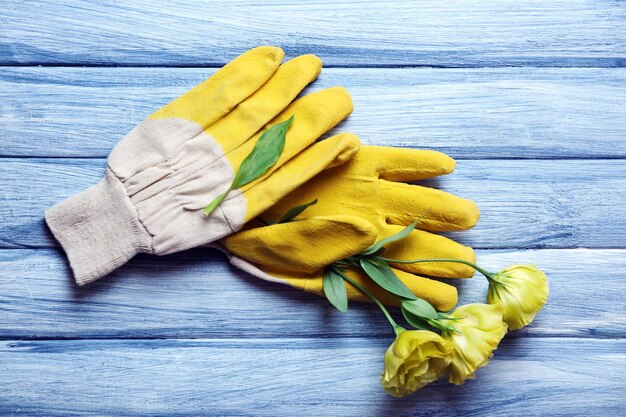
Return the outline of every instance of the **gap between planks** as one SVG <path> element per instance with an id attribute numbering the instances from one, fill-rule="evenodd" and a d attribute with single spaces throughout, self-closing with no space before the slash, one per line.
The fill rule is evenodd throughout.
<path id="1" fill-rule="evenodd" d="M 458 159 L 516 159 L 607 158 L 626 157 L 626 127 L 618 121 L 626 119 L 626 109 L 621 104 L 626 98 L 626 69 L 523 69 L 508 68 L 463 70 L 401 69 L 327 69 L 306 91 L 312 91 L 339 85 L 346 87 L 353 97 L 355 111 L 328 134 L 352 131 L 366 144 L 418 147 L 443 151 Z M 5 70 L 0 76 L 0 91 L 7 91 L 6 98 L 0 105 L 0 153 L 12 156 L 77 156 L 106 158 L 114 144 L 145 117 L 211 74 L 214 70 L 196 69 L 139 69 L 22 68 Z"/>
<path id="2" fill-rule="evenodd" d="M 573 247 L 604 248 L 622 247 L 626 237 L 626 231 L 623 220 L 626 216 L 626 206 L 617 190 L 626 188 L 626 174 L 622 160 L 561 160 L 557 162 L 540 160 L 463 160 L 458 162 L 456 170 L 453 174 L 433 180 L 421 181 L 422 185 L 438 188 L 476 201 L 481 211 L 481 219 L 476 227 L 468 231 L 446 234 L 467 245 L 483 249 L 512 248 L 569 248 Z M 46 228 L 43 219 L 44 210 L 58 202 L 98 182 L 105 170 L 105 161 L 101 159 L 78 159 L 64 160 L 50 159 L 0 159 L 0 246 L 18 248 L 56 247 L 57 243 Z M 33 183 L 32 173 L 37 173 L 39 179 Z M 506 236 L 506 241 L 502 241 L 501 236 Z"/>
<path id="3" fill-rule="evenodd" d="M 388 324 L 373 304 L 351 303 L 350 315 L 340 314 L 321 298 L 286 286 L 260 280 L 231 267 L 224 256 L 212 250 L 197 249 L 161 257 L 141 255 L 107 277 L 89 286 L 76 288 L 62 253 L 57 250 L 26 250 L 0 251 L 0 280 L 3 290 L 0 294 L 0 333 L 3 339 L 146 338 L 150 339 L 230 337 L 234 334 L 268 338 L 283 337 L 374 337 L 388 334 Z M 626 250 L 574 250 L 476 251 L 482 267 L 495 271 L 517 262 L 538 264 L 549 275 L 551 292 L 548 303 L 530 326 L 510 334 L 514 339 L 521 336 L 599 338 L 621 338 L 626 336 L 626 319 L 615 312 L 624 310 L 626 283 L 623 279 L 626 269 Z M 485 301 L 487 281 L 477 276 L 470 280 L 444 280 L 458 288 L 461 304 Z"/>

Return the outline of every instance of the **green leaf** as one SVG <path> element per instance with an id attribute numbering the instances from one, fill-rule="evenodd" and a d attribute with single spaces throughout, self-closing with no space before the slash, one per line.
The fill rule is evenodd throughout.
<path id="1" fill-rule="evenodd" d="M 376 243 L 365 250 L 361 255 L 370 255 L 375 253 L 381 250 L 384 246 L 388 244 L 402 239 L 409 235 L 415 228 L 419 221 L 417 220 L 399 232 L 395 234 L 381 240 Z"/>
<path id="2" fill-rule="evenodd" d="M 217 207 L 223 201 L 230 190 L 230 189 L 225 192 L 221 194 L 212 201 L 208 206 L 203 209 L 203 214 L 204 212 L 205 216 L 209 216 Z"/>
<path id="3" fill-rule="evenodd" d="M 407 300 L 402 302 L 402 308 L 419 317 L 425 319 L 436 319 L 439 317 L 438 313 L 432 305 L 426 301 L 420 298 L 417 298 L 413 300 Z"/>
<path id="4" fill-rule="evenodd" d="M 413 300 L 417 298 L 410 290 L 395 274 L 386 262 L 373 260 L 365 258 L 360 258 L 360 264 L 362 268 L 370 278 L 380 286 L 389 292 L 404 298 Z"/>
<path id="5" fill-rule="evenodd" d="M 253 181 L 261 176 L 277 162 L 285 146 L 285 138 L 287 130 L 294 120 L 294 114 L 287 120 L 277 124 L 267 129 L 261 136 L 256 143 L 254 148 L 248 156 L 243 161 L 232 184 L 231 189 L 237 189 Z"/>
<path id="6" fill-rule="evenodd" d="M 459 321 L 464 319 L 467 317 L 453 317 L 448 314 L 444 313 L 438 313 L 438 318 L 450 321 Z"/>
<path id="7" fill-rule="evenodd" d="M 428 323 L 432 326 L 442 331 L 442 332 L 451 333 L 457 333 L 461 334 L 461 333 L 457 328 L 452 325 L 447 324 L 445 323 L 440 319 L 436 320 L 428 320 Z"/>
<path id="8" fill-rule="evenodd" d="M 401 309 L 403 315 L 406 321 L 414 327 L 418 329 L 425 330 L 431 330 L 431 328 L 428 323 L 424 320 L 408 311 L 402 306 Z"/>
<path id="9" fill-rule="evenodd" d="M 257 141 L 254 148 L 243 161 L 230 187 L 203 209 L 204 216 L 209 216 L 222 202 L 230 191 L 241 187 L 255 180 L 264 174 L 276 163 L 284 149 L 286 132 L 296 116 L 292 115 L 288 120 L 277 124 L 267 129 Z"/>
<path id="10" fill-rule="evenodd" d="M 316 199 L 306 204 L 305 204 L 293 207 L 284 214 L 277 223 L 282 223 L 289 222 L 300 214 L 309 207 L 316 204 L 319 201 Z"/>
<path id="11" fill-rule="evenodd" d="M 342 277 L 331 269 L 325 269 L 323 276 L 323 288 L 325 296 L 333 306 L 343 313 L 347 312 L 348 308 L 348 304 L 347 291 Z"/>

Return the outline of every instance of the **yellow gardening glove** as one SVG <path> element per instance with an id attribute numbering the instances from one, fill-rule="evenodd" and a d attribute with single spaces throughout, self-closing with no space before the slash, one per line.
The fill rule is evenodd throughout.
<path id="1" fill-rule="evenodd" d="M 290 209 L 317 199 L 318 203 L 309 207 L 294 221 L 267 226 L 255 221 L 246 226 L 246 230 L 231 235 L 221 242 L 232 256 L 230 261 L 237 266 L 265 279 L 282 282 L 307 291 L 322 295 L 322 271 L 324 267 L 338 260 L 361 253 L 376 241 L 396 233 L 419 218 L 417 229 L 404 239 L 386 246 L 384 257 L 396 259 L 454 258 L 473 262 L 476 258 L 472 249 L 432 232 L 468 229 L 475 225 L 479 217 L 479 211 L 473 202 L 436 189 L 403 183 L 435 177 L 453 172 L 455 161 L 444 154 L 434 151 L 368 146 L 363 146 L 354 158 L 342 165 L 325 171 L 291 193 L 261 216 L 266 221 L 276 221 Z M 456 288 L 441 282 L 413 275 L 422 274 L 438 277 L 472 277 L 473 269 L 464 265 L 452 263 L 393 264 L 397 276 L 418 296 L 425 299 L 442 311 L 451 309 L 457 302 Z M 395 299 L 367 278 L 353 271 L 347 273 L 377 295 L 384 302 L 394 305 Z M 368 299 L 347 283 L 349 299 L 364 300 Z M 286 172 L 297 167 L 287 164 L 281 169 Z"/>
<path id="2" fill-rule="evenodd" d="M 167 254 L 213 242 L 233 232 L 277 202 L 282 197 L 328 166 L 345 161 L 359 148 L 358 139 L 351 135 L 340 135 L 316 144 L 317 139 L 352 112 L 351 98 L 343 88 L 337 87 L 315 92 L 293 101 L 298 95 L 321 72 L 321 61 L 313 55 L 300 56 L 282 65 L 283 52 L 279 47 L 257 47 L 239 56 L 202 83 L 153 114 L 137 126 L 117 144 L 110 154 L 105 177 L 99 184 L 58 204 L 46 212 L 46 221 L 66 252 L 77 283 L 83 286 L 122 265 L 137 253 Z M 226 198 L 208 217 L 201 210 L 218 196 L 228 190 L 244 159 L 250 154 L 258 139 L 267 128 L 292 117 L 296 117 L 286 133 L 284 149 L 278 160 L 264 175 L 227 193 Z M 288 161 L 293 168 L 289 175 L 281 175 L 278 169 Z"/>

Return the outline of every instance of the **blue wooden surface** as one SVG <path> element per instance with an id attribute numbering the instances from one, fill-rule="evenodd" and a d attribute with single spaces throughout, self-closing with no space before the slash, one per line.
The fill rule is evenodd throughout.
<path id="1" fill-rule="evenodd" d="M 513 415 L 626 415 L 623 387 L 626 382 L 626 222 L 626 2 L 593 0 L 509 1 L 273 1 L 173 2 L 159 1 L 5 1 L 0 11 L 0 415 Z M 161 258 L 140 256 L 104 280 L 84 289 L 73 286 L 65 258 L 42 221 L 44 209 L 96 181 L 103 172 L 104 159 L 117 140 L 146 115 L 198 82 L 244 49 L 262 43 L 282 45 L 289 56 L 312 52 L 322 56 L 327 68 L 310 90 L 343 84 L 354 94 L 355 113 L 336 130 L 353 130 L 365 143 L 440 149 L 460 160 L 455 174 L 430 184 L 476 200 L 483 215 L 477 228 L 452 236 L 475 247 L 482 264 L 494 270 L 516 261 L 535 262 L 547 271 L 552 282 L 549 303 L 530 328 L 508 335 L 488 366 L 462 388 L 438 383 L 403 401 L 390 398 L 377 386 L 383 355 L 391 336 L 383 318 L 372 305 L 355 305 L 348 315 L 339 315 L 320 298 L 257 280 L 230 267 L 219 253 L 200 249 Z M 486 283 L 477 279 L 456 281 L 462 302 L 481 301 Z"/>
<path id="2" fill-rule="evenodd" d="M 335 130 L 355 131 L 365 143 L 434 148 L 450 153 L 456 159 L 533 158 L 626 158 L 626 110 L 623 105 L 626 100 L 626 68 L 514 68 L 506 67 L 471 69 L 394 68 L 330 68 L 310 87 L 309 91 L 343 84 L 353 96 L 355 112 Z M 11 91 L 0 103 L 0 156 L 106 157 L 118 139 L 149 114 L 213 73 L 214 69 L 198 68 L 70 68 L 14 67 L 4 68 L 0 75 L 0 91 Z"/>

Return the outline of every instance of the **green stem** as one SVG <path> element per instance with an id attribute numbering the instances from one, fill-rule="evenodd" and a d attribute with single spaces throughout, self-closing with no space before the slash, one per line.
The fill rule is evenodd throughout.
<path id="1" fill-rule="evenodd" d="M 227 195 L 232 189 L 232 185 L 228 190 L 221 194 L 217 197 L 206 207 L 203 210 L 204 215 L 208 217 L 223 201 Z"/>
<path id="2" fill-rule="evenodd" d="M 348 257 L 350 258 L 346 258 L 342 261 L 344 261 L 349 265 L 358 269 L 360 268 L 360 262 L 358 258 L 354 257 Z"/>
<path id="3" fill-rule="evenodd" d="M 448 262 L 464 264 L 471 267 L 486 277 L 487 279 L 492 280 L 493 278 L 493 274 L 481 268 L 475 264 L 471 262 L 459 259 L 445 258 L 417 259 L 419 260 L 402 260 L 392 259 L 376 256 L 375 258 L 382 261 L 394 263 L 408 264 L 428 262 Z"/>
<path id="4" fill-rule="evenodd" d="M 340 275 L 341 277 L 370 298 L 373 302 L 377 304 L 384 314 L 390 323 L 397 337 L 400 332 L 407 330 L 399 325 L 397 323 L 392 317 L 388 311 L 384 306 L 372 293 L 346 275 L 341 269 L 331 265 L 331 269 L 336 273 Z"/>

